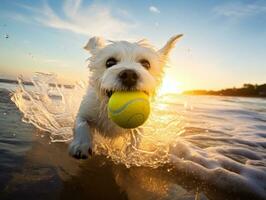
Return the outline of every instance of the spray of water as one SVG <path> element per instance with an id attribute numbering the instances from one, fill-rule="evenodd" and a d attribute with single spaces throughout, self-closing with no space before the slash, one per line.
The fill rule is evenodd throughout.
<path id="1" fill-rule="evenodd" d="M 106 155 L 116 163 L 124 163 L 127 167 L 138 166 L 158 167 L 162 165 L 166 166 L 170 165 L 174 168 L 171 172 L 177 180 L 182 177 L 214 197 L 213 199 L 217 199 L 217 195 L 231 199 L 266 199 L 266 175 L 265 128 L 265 120 L 264 101 L 254 100 L 255 103 L 230 98 L 224 99 L 219 97 L 209 98 L 207 104 L 205 96 L 202 103 L 200 97 L 196 97 L 192 107 L 186 100 L 179 103 L 181 97 L 170 96 L 164 95 L 152 104 L 153 110 L 147 123 L 142 127 L 132 130 L 131 134 L 112 139 L 105 137 L 98 133 L 94 134 L 93 149 L 96 154 Z M 72 140 L 74 120 L 83 95 L 86 89 L 86 83 L 77 83 L 71 88 L 59 85 L 55 75 L 51 74 L 36 73 L 32 78 L 33 86 L 26 86 L 23 82 L 22 77 L 19 78 L 19 88 L 13 93 L 12 100 L 23 114 L 23 121 L 31 124 L 49 134 L 52 142 L 68 142 Z"/>
<path id="2" fill-rule="evenodd" d="M 67 142 L 72 140 L 74 120 L 83 95 L 86 89 L 86 84 L 82 83 L 77 83 L 71 88 L 58 84 L 56 75 L 52 74 L 36 73 L 32 78 L 33 86 L 27 86 L 23 84 L 23 77 L 18 77 L 19 85 L 17 90 L 13 93 L 12 100 L 17 106 L 23 114 L 23 121 L 32 124 L 39 129 L 48 133 L 52 142 Z M 148 121 L 143 127 L 131 130 L 131 134 L 122 136 L 118 138 L 114 139 L 107 138 L 96 132 L 94 135 L 94 152 L 97 154 L 103 154 L 110 158 L 117 163 L 123 163 L 128 167 L 133 166 L 146 166 L 157 167 L 163 163 L 168 162 L 169 144 L 176 140 L 183 130 L 182 117 L 173 113 L 161 115 L 161 112 L 164 112 L 164 107 L 160 104 L 153 103 L 152 107 L 154 108 Z"/>
<path id="3" fill-rule="evenodd" d="M 85 90 L 85 84 L 81 82 L 76 84 L 73 88 L 69 88 L 58 84 L 57 81 L 56 75 L 52 74 L 35 73 L 31 80 L 34 86 L 28 86 L 23 83 L 23 78 L 21 77 L 18 78 L 19 86 L 17 90 L 13 93 L 11 100 L 13 101 L 23 114 L 23 120 L 24 122 L 33 124 L 34 126 L 43 131 L 49 133 L 52 142 L 66 142 L 71 140 L 73 135 L 72 131 L 74 119 L 77 112 L 80 101 Z"/>

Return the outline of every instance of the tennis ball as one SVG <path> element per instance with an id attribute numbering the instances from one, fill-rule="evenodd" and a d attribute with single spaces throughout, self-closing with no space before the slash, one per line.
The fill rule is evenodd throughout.
<path id="1" fill-rule="evenodd" d="M 150 112 L 150 108 L 149 99 L 148 95 L 143 92 L 137 91 L 126 91 L 124 92 L 120 91 L 122 92 L 117 92 L 113 93 L 109 100 L 108 105 L 108 114 L 109 118 L 119 126 L 128 129 L 135 128 L 141 125 L 146 121 L 148 117 Z"/>

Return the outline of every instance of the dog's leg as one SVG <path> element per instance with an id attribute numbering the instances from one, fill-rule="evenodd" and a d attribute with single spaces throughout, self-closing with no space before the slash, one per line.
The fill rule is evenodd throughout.
<path id="1" fill-rule="evenodd" d="M 77 116 L 75 123 L 74 134 L 74 138 L 69 147 L 69 154 L 74 157 L 78 159 L 84 159 L 88 158 L 89 154 L 91 155 L 92 153 L 91 147 L 92 147 L 91 141 L 91 137 L 90 128 L 85 118 L 80 116 Z"/>

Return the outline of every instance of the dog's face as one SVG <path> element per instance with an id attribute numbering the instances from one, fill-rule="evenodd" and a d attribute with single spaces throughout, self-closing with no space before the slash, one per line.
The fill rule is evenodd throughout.
<path id="1" fill-rule="evenodd" d="M 124 41 L 112 42 L 107 46 L 102 38 L 97 37 L 91 38 L 85 48 L 90 51 L 92 55 L 89 66 L 91 71 L 90 84 L 98 89 L 99 94 L 110 97 L 114 91 L 143 91 L 149 95 L 153 95 L 160 83 L 163 73 L 163 69 L 169 52 L 173 47 L 175 43 L 182 35 L 178 35 L 171 38 L 161 50 L 157 51 L 143 40 L 135 43 L 131 43 Z"/>

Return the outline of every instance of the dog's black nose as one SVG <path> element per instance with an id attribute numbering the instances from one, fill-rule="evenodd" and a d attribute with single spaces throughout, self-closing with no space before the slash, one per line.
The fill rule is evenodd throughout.
<path id="1" fill-rule="evenodd" d="M 136 72 L 132 70 L 128 69 L 126 70 L 124 70 L 119 73 L 119 78 L 123 85 L 127 87 L 131 87 L 135 85 L 136 85 L 138 78 L 139 78 Z"/>

